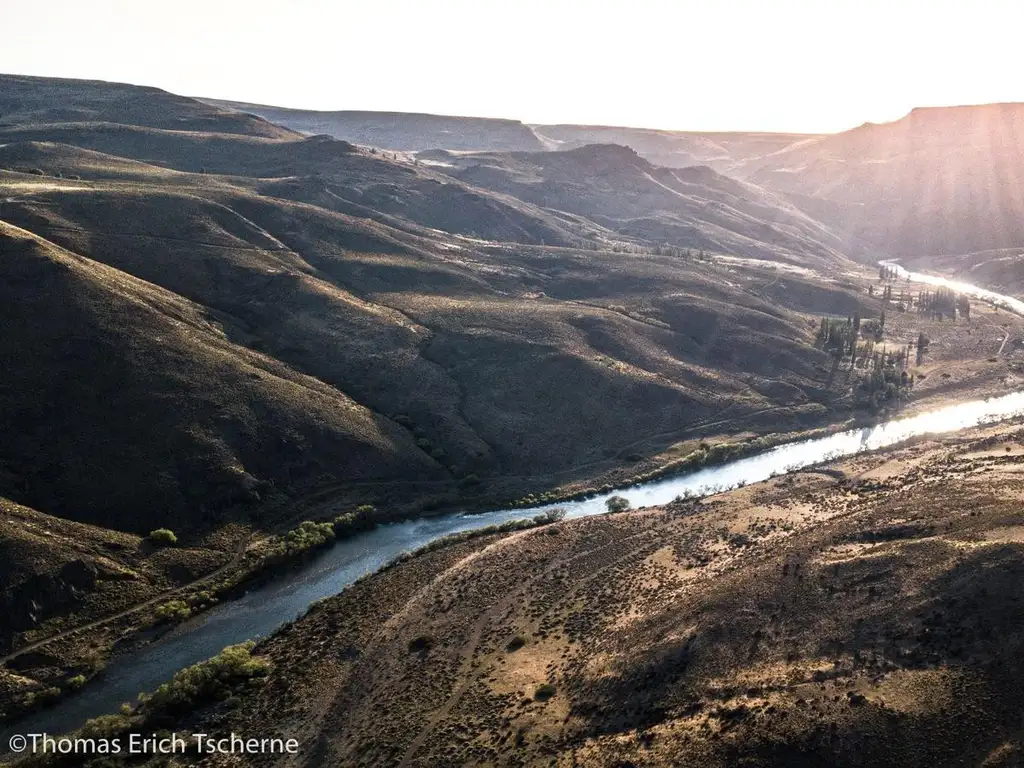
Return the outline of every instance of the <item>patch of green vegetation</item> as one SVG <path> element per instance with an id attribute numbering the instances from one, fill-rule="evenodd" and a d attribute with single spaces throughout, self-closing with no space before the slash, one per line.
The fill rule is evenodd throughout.
<path id="1" fill-rule="evenodd" d="M 21 700 L 21 705 L 23 709 L 27 710 L 43 708 L 51 705 L 61 698 L 63 692 L 58 688 L 52 686 L 27 693 Z"/>
<path id="2" fill-rule="evenodd" d="M 186 713 L 203 704 L 228 698 L 236 686 L 256 678 L 263 677 L 269 672 L 269 662 L 251 655 L 254 643 L 248 642 L 239 645 L 229 646 L 212 658 L 177 672 L 170 681 L 160 686 L 152 695 L 142 697 L 141 712 L 146 717 Z"/>
<path id="3" fill-rule="evenodd" d="M 84 674 L 79 674 L 72 677 L 67 680 L 67 687 L 72 690 L 76 690 L 81 688 L 87 683 L 87 679 Z"/>
<path id="4" fill-rule="evenodd" d="M 626 511 L 631 508 L 631 503 L 624 497 L 616 495 L 607 499 L 605 503 L 607 509 L 609 513 L 618 513 Z"/>
<path id="5" fill-rule="evenodd" d="M 159 546 L 173 546 L 177 544 L 177 536 L 172 530 L 165 528 L 159 528 L 150 532 L 147 539 L 153 544 Z"/>
<path id="6" fill-rule="evenodd" d="M 276 543 L 277 550 L 276 554 L 281 554 L 290 557 L 312 549 L 321 547 L 334 541 L 335 533 L 333 523 L 323 522 L 303 521 L 299 526 L 289 532 Z"/>
<path id="7" fill-rule="evenodd" d="M 549 683 L 544 683 L 538 686 L 534 694 L 534 699 L 541 702 L 546 701 L 553 697 L 556 694 L 557 690 L 555 686 Z"/>
<path id="8" fill-rule="evenodd" d="M 374 506 L 367 504 L 356 507 L 353 511 L 336 517 L 333 524 L 335 534 L 339 539 L 349 537 L 358 533 L 374 529 L 378 523 L 379 514 Z"/>
<path id="9" fill-rule="evenodd" d="M 171 622 L 178 623 L 186 620 L 191 616 L 192 612 L 191 608 L 185 601 L 178 599 L 173 599 L 164 603 L 157 607 L 154 613 L 154 617 L 157 622 Z"/>

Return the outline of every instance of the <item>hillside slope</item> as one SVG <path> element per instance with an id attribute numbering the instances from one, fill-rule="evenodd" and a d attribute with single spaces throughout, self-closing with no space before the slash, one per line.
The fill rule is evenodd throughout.
<path id="1" fill-rule="evenodd" d="M 445 472 L 417 449 L 408 435 L 320 381 L 298 374 L 275 360 L 232 343 L 209 310 L 122 272 L 78 256 L 12 226 L 0 223 L 3 280 L 0 284 L 0 321 L 5 329 L 0 346 L 6 374 L 0 384 L 0 428 L 7 437 L 0 448 L 0 494 L 64 518 L 142 534 L 162 525 L 184 532 L 208 530 L 233 518 L 225 511 L 240 506 L 258 512 L 265 497 L 298 495 L 327 478 L 371 481 L 397 476 L 441 478 Z"/>
<path id="2" fill-rule="evenodd" d="M 655 166 L 627 147 L 615 145 L 590 145 L 565 152 L 525 153 L 430 153 L 429 158 L 452 166 L 452 174 L 474 186 L 495 190 L 552 210 L 565 211 L 583 216 L 620 234 L 644 241 L 751 257 L 819 265 L 841 262 L 845 245 L 839 236 L 801 211 L 784 198 L 768 190 L 724 176 L 707 167 L 672 169 Z"/>
<path id="3" fill-rule="evenodd" d="M 275 138 L 295 137 L 295 132 L 255 116 L 215 107 L 156 88 L 98 81 L 36 77 L 0 74 L 0 126 L 76 122 L 110 122 L 181 131 L 203 131 Z"/>
<path id="4" fill-rule="evenodd" d="M 1024 245 L 1024 200 L 1019 192 L 1024 170 L 1019 149 L 1024 130 L 1024 104 L 994 104 L 990 105 L 917 109 L 893 123 L 865 125 L 843 133 L 811 139 L 765 157 L 749 169 L 751 180 L 766 186 L 836 203 L 833 222 L 901 257 L 965 253 Z"/>

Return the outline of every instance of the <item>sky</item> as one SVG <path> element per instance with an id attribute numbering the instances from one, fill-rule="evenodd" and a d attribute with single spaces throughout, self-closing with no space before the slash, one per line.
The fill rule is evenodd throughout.
<path id="1" fill-rule="evenodd" d="M 369 109 L 515 118 L 532 123 L 572 122 L 691 130 L 840 131 L 860 124 L 898 119 L 914 107 L 1024 100 L 1024 57 L 1018 43 L 1024 24 L 1024 4 L 1015 0 L 855 0 L 631 0 L 624 2 L 561 0 L 49 0 L 0 0 L 0 72 L 109 80 L 156 86 L 181 94 L 311 109 Z"/>

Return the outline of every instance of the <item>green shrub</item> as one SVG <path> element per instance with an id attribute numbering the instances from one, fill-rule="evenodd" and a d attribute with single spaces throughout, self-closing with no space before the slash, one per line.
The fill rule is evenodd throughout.
<path id="1" fill-rule="evenodd" d="M 325 522 L 319 523 L 311 521 L 303 521 L 298 527 L 290 531 L 285 535 L 281 544 L 286 555 L 294 555 L 317 547 L 321 547 L 335 539 L 334 524 Z"/>
<path id="2" fill-rule="evenodd" d="M 566 509 L 560 507 L 558 508 L 551 509 L 534 516 L 533 521 L 539 525 L 543 525 L 558 522 L 565 518 L 567 511 Z"/>
<path id="3" fill-rule="evenodd" d="M 155 617 L 158 622 L 180 622 L 189 618 L 191 614 L 191 610 L 187 603 L 181 600 L 174 599 L 158 606 L 155 612 Z"/>
<path id="4" fill-rule="evenodd" d="M 30 708 L 45 707 L 53 704 L 60 699 L 62 692 L 58 687 L 49 687 L 44 689 L 31 692 L 25 695 L 22 701 L 22 705 L 26 708 Z"/>
<path id="5" fill-rule="evenodd" d="M 340 538 L 348 537 L 356 533 L 374 529 L 377 525 L 378 514 L 375 507 L 368 504 L 358 506 L 355 510 L 338 516 L 334 521 L 334 532 Z"/>
<path id="6" fill-rule="evenodd" d="M 172 530 L 165 528 L 159 528 L 150 532 L 148 539 L 151 543 L 160 546 L 174 546 L 177 542 L 177 536 Z"/>
<path id="7" fill-rule="evenodd" d="M 554 685 L 548 683 L 544 683 L 538 686 L 534 694 L 535 701 L 546 701 L 551 698 L 556 694 L 557 690 Z"/>
<path id="8" fill-rule="evenodd" d="M 72 690 L 77 690 L 83 687 L 87 683 L 87 679 L 83 674 L 79 674 L 72 677 L 67 680 L 67 687 Z"/>
<path id="9" fill-rule="evenodd" d="M 631 505 L 629 501 L 625 497 L 619 496 L 612 496 L 606 500 L 605 504 L 609 513 L 619 513 L 630 509 Z"/>
<path id="10" fill-rule="evenodd" d="M 230 696 L 234 687 L 253 678 L 265 676 L 270 668 L 267 661 L 251 656 L 252 642 L 226 647 L 220 654 L 208 660 L 184 669 L 175 674 L 171 681 L 160 686 L 141 706 L 145 715 L 182 713 L 191 711 L 198 706 L 209 702 L 223 700 Z"/>

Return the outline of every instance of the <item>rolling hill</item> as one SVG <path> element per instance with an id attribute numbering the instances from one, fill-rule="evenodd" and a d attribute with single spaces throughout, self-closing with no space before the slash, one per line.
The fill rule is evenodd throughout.
<path id="1" fill-rule="evenodd" d="M 842 252 L 849 247 L 839 236 L 795 207 L 787 199 L 766 189 L 727 177 L 703 165 L 678 170 L 655 166 L 628 147 L 617 145 L 588 145 L 571 151 L 535 153 L 430 153 L 426 156 L 451 168 L 450 173 L 472 185 L 493 190 L 524 200 L 551 211 L 567 211 L 598 223 L 619 234 L 644 241 L 750 257 L 823 266 L 843 259 Z"/>

